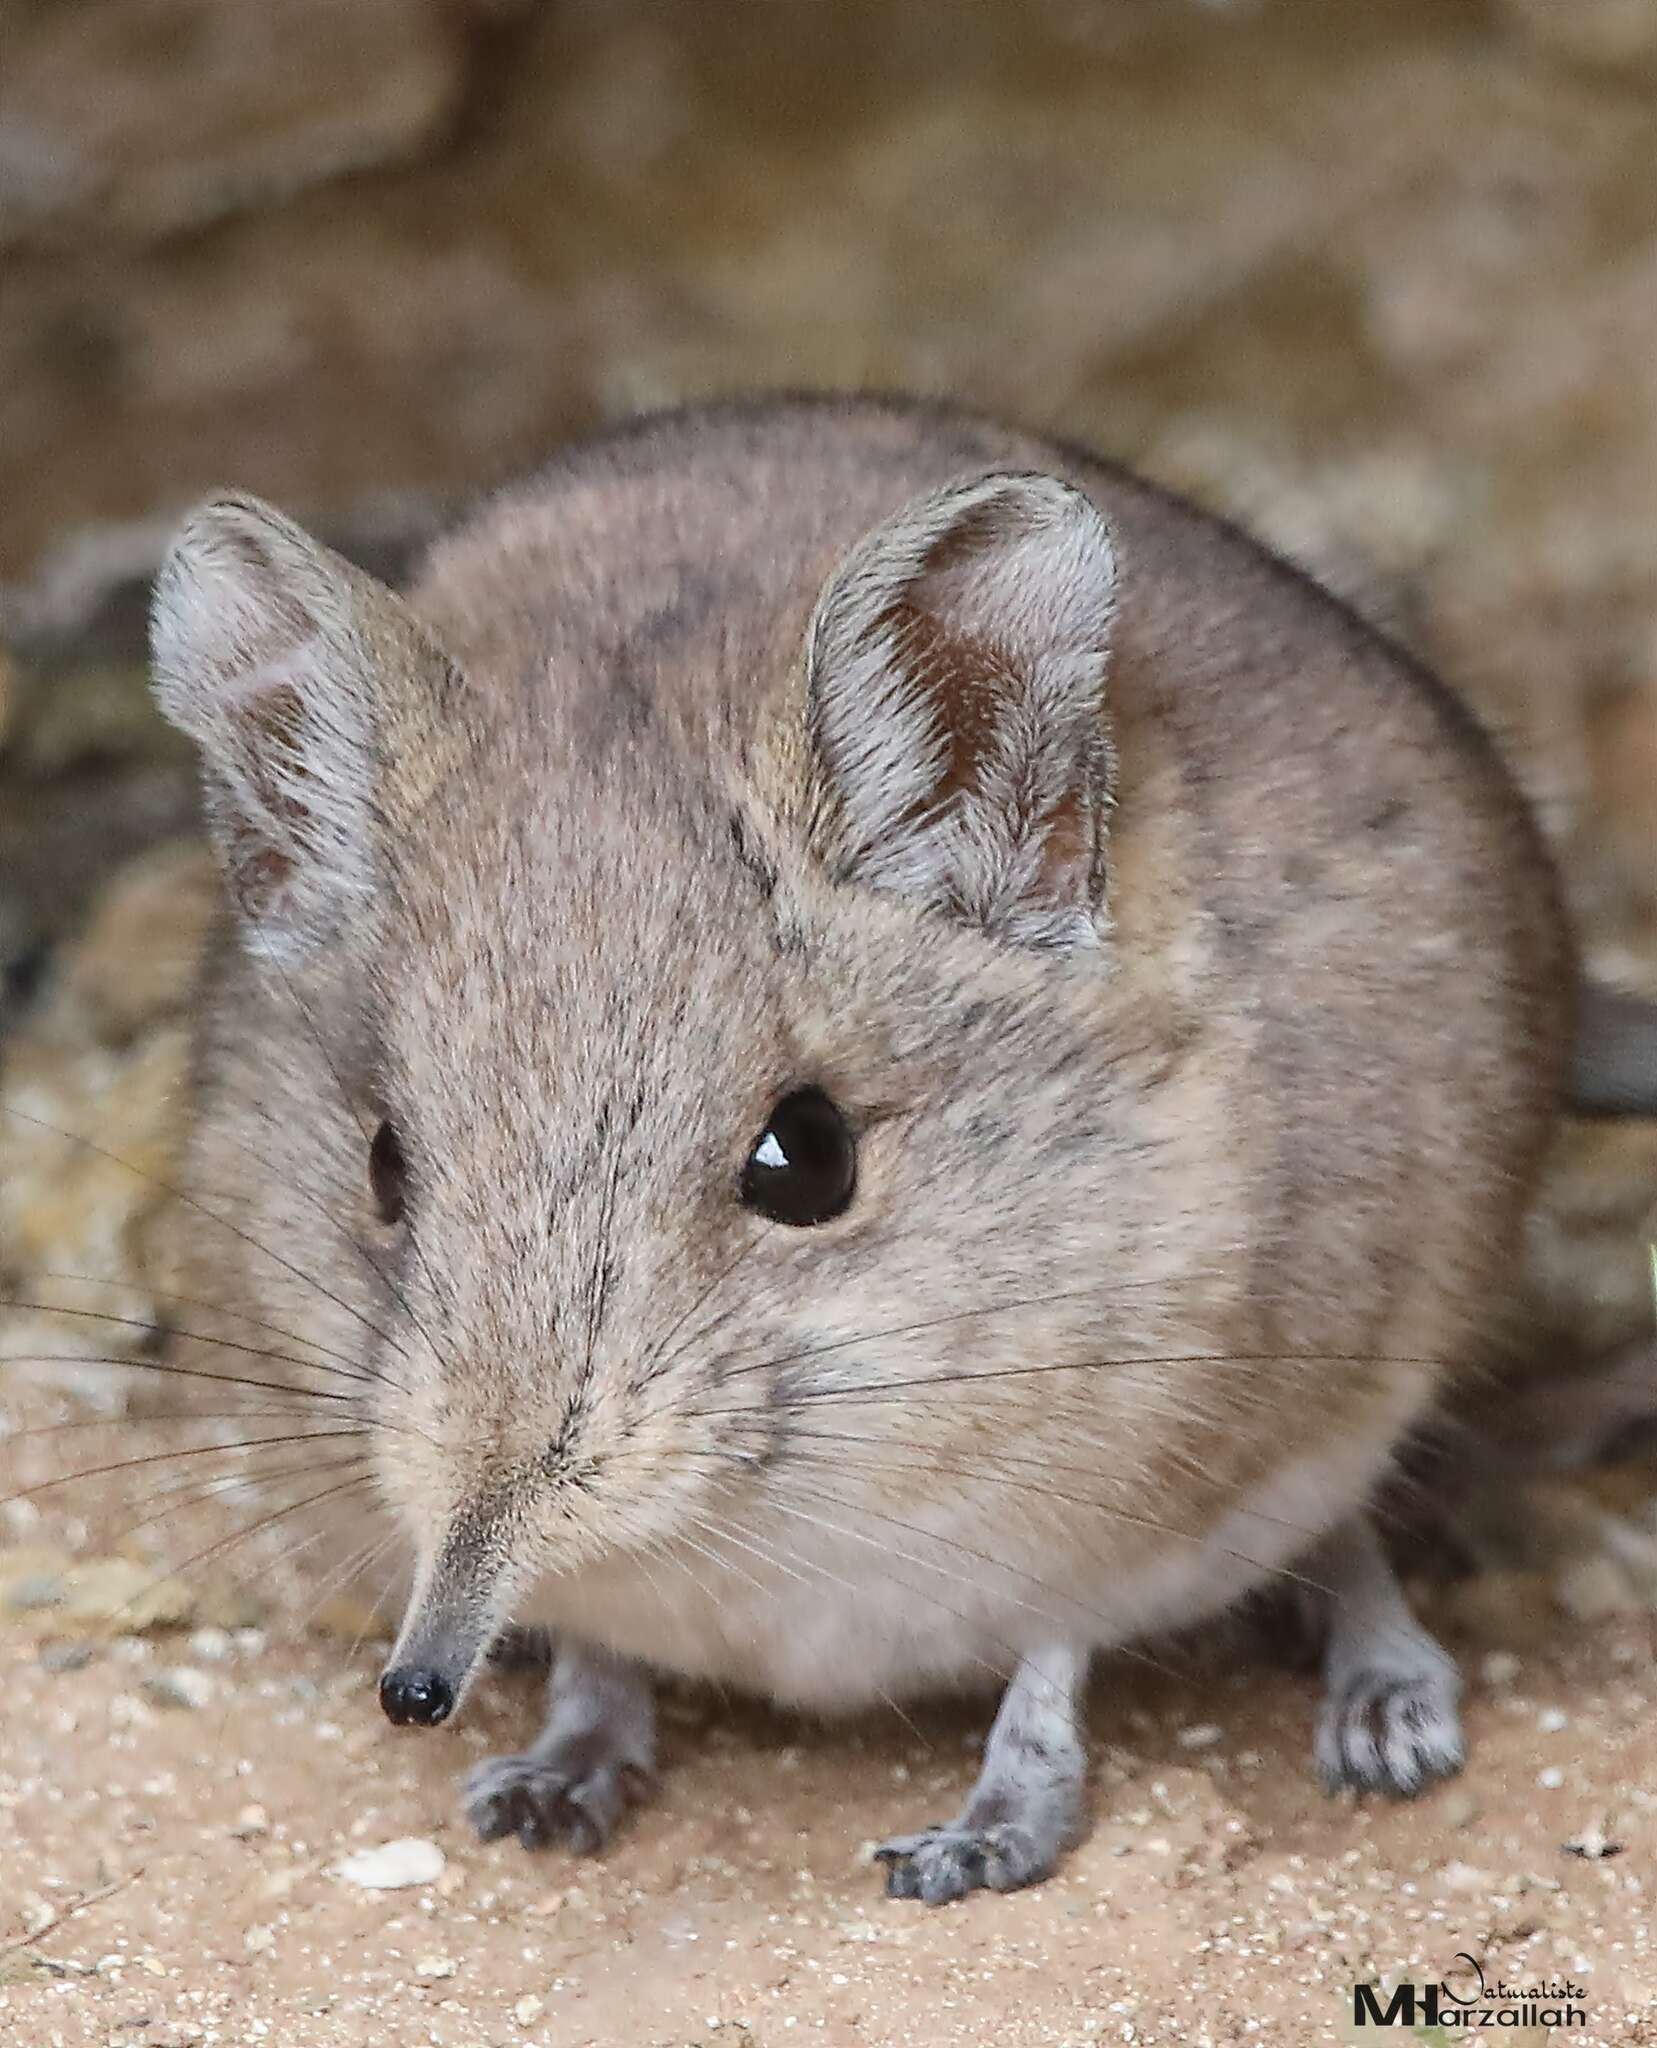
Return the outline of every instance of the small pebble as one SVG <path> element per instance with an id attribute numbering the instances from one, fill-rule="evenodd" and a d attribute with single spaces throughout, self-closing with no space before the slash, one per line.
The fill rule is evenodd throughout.
<path id="1" fill-rule="evenodd" d="M 176 1666 L 158 1672 L 144 1680 L 142 1690 L 151 1702 L 162 1707 L 197 1710 L 207 1705 L 214 1696 L 214 1682 L 206 1673 L 189 1666 Z"/>
<path id="2" fill-rule="evenodd" d="M 452 1958 L 436 1955 L 430 1955 L 418 1958 L 414 1966 L 416 1977 L 424 1981 L 435 1981 L 451 1978 L 456 1974 L 458 1965 Z"/>
<path id="3" fill-rule="evenodd" d="M 1560 1732 L 1568 1726 L 1568 1714 L 1557 1708 L 1549 1708 L 1542 1711 L 1538 1718 L 1539 1731 L 1546 1733 Z"/>
<path id="4" fill-rule="evenodd" d="M 1642 1612 L 1641 1601 L 1619 1565 L 1610 1556 L 1594 1555 L 1569 1564 L 1559 1575 L 1553 1589 L 1558 1606 L 1573 1620 L 1591 1622 L 1618 1616 L 1630 1616 Z"/>
<path id="5" fill-rule="evenodd" d="M 94 1653 L 91 1645 L 83 1642 L 63 1641 L 50 1641 L 42 1645 L 39 1654 L 39 1661 L 44 1669 L 54 1673 L 73 1672 L 84 1668 L 92 1662 Z"/>
<path id="6" fill-rule="evenodd" d="M 335 1874 L 347 1882 L 365 1889 L 397 1889 L 432 1883 L 441 1875 L 447 1862 L 443 1851 L 435 1841 L 419 1838 L 402 1838 L 352 1854 L 335 1867 Z"/>
<path id="7" fill-rule="evenodd" d="M 1538 1773 L 1536 1782 L 1540 1788 L 1551 1790 L 1560 1788 L 1564 1782 L 1564 1772 L 1559 1766 L 1549 1766 Z"/>
<path id="8" fill-rule="evenodd" d="M 1622 1853 L 1624 1844 L 1609 1839 L 1600 1825 L 1595 1823 L 1562 1845 L 1565 1852 L 1586 1860 L 1597 1861 L 1614 1857 Z"/>
<path id="9" fill-rule="evenodd" d="M 1440 1806 L 1440 1818 L 1445 1826 L 1459 1829 L 1469 1827 L 1480 1817 L 1481 1809 L 1476 1800 L 1464 1789 L 1458 1789 L 1447 1795 Z"/>
<path id="10" fill-rule="evenodd" d="M 520 2027 L 529 2028 L 542 2016 L 545 2009 L 543 2000 L 536 1995 L 527 1994 L 517 2001 L 513 2009 L 515 2019 Z"/>
<path id="11" fill-rule="evenodd" d="M 269 1832 L 269 1819 L 266 1809 L 261 1805 L 254 1803 L 243 1807 L 236 1817 L 230 1832 L 236 1839 L 251 1840 Z"/>
<path id="12" fill-rule="evenodd" d="M 39 1894 L 31 1892 L 25 1895 L 20 1905 L 20 1911 L 26 1932 L 32 1935 L 42 1932 L 58 1917 L 56 1908 Z"/>
<path id="13" fill-rule="evenodd" d="M 1486 1654 L 1481 1663 L 1481 1672 L 1485 1683 L 1492 1687 L 1504 1687 L 1513 1683 L 1521 1669 L 1521 1659 L 1513 1653 L 1505 1650 L 1495 1650 Z"/>
<path id="14" fill-rule="evenodd" d="M 202 1661 L 208 1663 L 221 1663 L 229 1660 L 234 1651 L 234 1641 L 229 1631 L 215 1627 L 205 1627 L 195 1631 L 189 1638 L 190 1651 Z"/>
<path id="15" fill-rule="evenodd" d="M 63 1579 L 56 1574 L 36 1573 L 18 1579 L 7 1592 L 6 1605 L 17 1611 L 33 1611 L 62 1605 L 67 1596 Z"/>
<path id="16" fill-rule="evenodd" d="M 1177 1732 L 1176 1740 L 1181 1747 L 1191 1751 L 1211 1747 L 1223 1739 L 1223 1729 L 1215 1724 L 1203 1723 L 1184 1727 Z"/>

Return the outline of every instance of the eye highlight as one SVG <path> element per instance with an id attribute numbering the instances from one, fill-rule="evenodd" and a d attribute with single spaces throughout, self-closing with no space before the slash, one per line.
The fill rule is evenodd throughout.
<path id="1" fill-rule="evenodd" d="M 856 1181 L 856 1149 L 853 1134 L 842 1112 L 821 1089 L 807 1087 L 790 1093 L 776 1104 L 743 1169 L 738 1192 L 746 1205 L 775 1222 L 797 1227 L 815 1226 L 843 1213 L 851 1201 Z"/>
<path id="2" fill-rule="evenodd" d="M 370 1145 L 368 1166 L 370 1187 L 380 1220 L 387 1225 L 395 1225 L 403 1219 L 406 1203 L 406 1164 L 401 1141 L 394 1126 L 388 1121 L 381 1121 Z"/>

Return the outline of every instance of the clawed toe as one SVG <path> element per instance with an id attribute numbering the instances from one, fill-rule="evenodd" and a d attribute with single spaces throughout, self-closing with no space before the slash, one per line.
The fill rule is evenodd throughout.
<path id="1" fill-rule="evenodd" d="M 1455 1774 L 1464 1765 L 1465 1749 L 1457 1702 L 1459 1686 L 1451 1669 L 1402 1674 L 1366 1669 L 1354 1674 L 1325 1704 L 1317 1733 L 1316 1758 L 1321 1777 L 1330 1791 L 1347 1787 L 1384 1792 L 1399 1797 L 1413 1797 L 1435 1780 Z"/>
<path id="2" fill-rule="evenodd" d="M 987 1827 L 939 1826 L 891 1839 L 875 1850 L 875 1858 L 885 1866 L 887 1897 L 917 1898 L 930 1905 L 945 1904 L 980 1888 L 1010 1892 L 1048 1875 L 1053 1863 L 1039 1855 L 1032 1837 L 1022 1828 L 1005 1823 Z"/>
<path id="3" fill-rule="evenodd" d="M 464 1806 L 482 1841 L 489 1842 L 514 1834 L 527 1851 L 562 1845 L 579 1853 L 594 1853 L 605 1845 L 627 1806 L 648 1788 L 646 1776 L 629 1766 L 606 1763 L 575 1772 L 558 1759 L 525 1754 L 485 1761 L 471 1772 L 465 1784 Z"/>

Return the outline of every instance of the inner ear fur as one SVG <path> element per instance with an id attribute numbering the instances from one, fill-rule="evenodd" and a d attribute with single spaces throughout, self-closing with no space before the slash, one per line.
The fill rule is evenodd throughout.
<path id="1" fill-rule="evenodd" d="M 809 629 L 806 659 L 808 733 L 823 782 L 821 850 L 836 874 L 972 923 L 1012 943 L 1053 947 L 1087 943 L 1097 936 L 1104 904 L 1106 831 L 1114 780 L 1106 688 L 1118 583 L 1117 553 L 1108 523 L 1086 495 L 1054 476 L 1020 472 L 983 475 L 917 498 L 861 540 L 826 582 Z"/>

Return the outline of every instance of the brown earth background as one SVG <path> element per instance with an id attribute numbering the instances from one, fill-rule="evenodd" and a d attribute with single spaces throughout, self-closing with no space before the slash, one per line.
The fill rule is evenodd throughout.
<path id="1" fill-rule="evenodd" d="M 451 1780 L 480 1745 L 512 1746 L 532 1710 L 521 1681 L 498 1679 L 460 1730 L 398 1741 L 373 1711 L 373 1618 L 258 1541 L 158 1578 L 200 1543 L 150 1467 L 47 1487 L 49 1479 L 195 1441 L 144 1365 L 170 1317 L 162 1219 L 195 951 L 210 901 L 186 756 L 149 712 L 141 673 L 144 588 L 172 518 L 214 485 L 250 487 L 388 574 L 457 506 L 578 430 L 650 405 L 756 386 L 868 385 L 947 393 L 1089 441 L 1249 524 L 1430 657 L 1481 711 L 1533 795 L 1561 859 L 1588 958 L 1600 978 L 1657 996 L 1657 0 L 39 0 L 6 0 L 0 40 L 0 1286 L 0 1351 L 0 2042 L 662 2045 L 1346 2042 L 1354 1980 L 1438 1977 L 1466 1950 L 1512 1983 L 1570 1975 L 1586 1988 L 1585 2042 L 1657 2042 L 1656 1465 L 1628 1453 L 1585 1475 L 1546 1469 L 1608 1372 L 1650 1386 L 1657 1124 L 1565 1128 L 1516 1298 L 1552 1401 L 1481 1418 L 1410 1557 L 1419 1601 L 1465 1661 L 1473 1764 L 1413 1809 L 1323 1800 L 1308 1770 L 1311 1685 L 1234 1635 L 1113 1662 L 1096 1689 L 1096 1833 L 1047 1888 L 934 1913 L 881 1901 L 863 1846 L 951 1807 L 969 1778 L 981 1706 L 825 1729 L 690 1694 L 672 1702 L 664 1794 L 599 1864 L 476 1847 L 457 1824 Z M 344 1856 L 408 1836 L 437 1847 L 442 1872 L 398 1890 L 366 1890 L 338 1872 Z"/>

